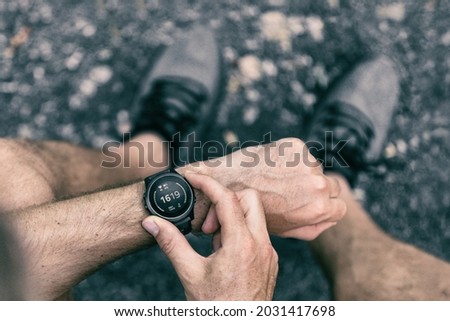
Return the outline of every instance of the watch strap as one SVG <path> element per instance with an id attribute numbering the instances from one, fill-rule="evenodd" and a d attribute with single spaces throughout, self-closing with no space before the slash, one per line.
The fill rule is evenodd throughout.
<path id="1" fill-rule="evenodd" d="M 156 176 L 165 173 L 174 173 L 178 174 L 175 170 L 171 169 L 167 169 L 167 170 L 162 171 L 147 177 L 144 180 L 146 191 L 149 186 L 151 182 L 154 178 Z"/>
<path id="2" fill-rule="evenodd" d="M 182 232 L 180 233 L 186 234 L 190 233 L 192 228 L 191 227 L 191 215 L 187 216 L 187 217 L 180 221 L 175 223 L 174 225 Z"/>

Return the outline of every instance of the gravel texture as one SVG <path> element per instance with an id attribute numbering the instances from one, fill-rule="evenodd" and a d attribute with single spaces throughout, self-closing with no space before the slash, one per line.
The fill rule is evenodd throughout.
<path id="1" fill-rule="evenodd" d="M 450 185 L 449 181 L 450 131 L 450 2 L 445 0 L 397 1 L 308 0 L 304 1 L 270 0 L 259 1 L 157 0 L 110 1 L 2 0 L 0 4 L 0 128 L 0 136 L 40 139 L 59 139 L 97 148 L 129 128 L 129 114 L 127 110 L 157 48 L 171 43 L 176 36 L 197 22 L 215 28 L 226 61 L 228 93 L 207 139 L 217 139 L 225 143 L 260 139 L 270 131 L 273 139 L 289 136 L 302 137 L 304 128 L 317 102 L 332 82 L 356 61 L 370 54 L 382 52 L 393 58 L 398 65 L 402 79 L 402 94 L 382 162 L 373 173 L 362 174 L 355 193 L 381 227 L 397 238 L 413 244 L 439 257 L 450 260 Z M 77 286 L 74 297 L 81 300 L 179 300 L 184 298 L 182 289 L 172 268 L 156 246 L 122 259 L 104 268 Z M 273 239 L 280 256 L 280 270 L 275 300 L 322 300 L 331 298 L 330 287 L 304 241 Z M 207 251 L 207 239 L 193 238 L 192 242 L 203 252 Z"/>

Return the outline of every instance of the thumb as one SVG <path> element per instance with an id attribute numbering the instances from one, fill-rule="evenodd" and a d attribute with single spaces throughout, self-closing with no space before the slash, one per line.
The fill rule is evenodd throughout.
<path id="1" fill-rule="evenodd" d="M 181 278 L 187 277 L 187 274 L 192 270 L 193 266 L 200 263 L 203 257 L 198 254 L 191 246 L 183 234 L 170 222 L 155 216 L 146 217 L 142 223 L 143 228 L 154 237 L 161 249 L 169 259 L 173 265 L 179 276 Z"/>

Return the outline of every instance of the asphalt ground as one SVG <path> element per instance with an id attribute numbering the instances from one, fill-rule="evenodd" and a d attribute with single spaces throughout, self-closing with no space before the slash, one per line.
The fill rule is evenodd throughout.
<path id="1" fill-rule="evenodd" d="M 224 1 L 162 1 L 156 0 L 112 1 L 1 0 L 0 6 L 0 136 L 62 140 L 97 148 L 129 128 L 130 114 L 127 110 L 158 47 L 172 43 L 176 36 L 199 22 L 214 29 L 222 48 L 227 72 L 227 94 L 206 138 L 226 144 L 235 141 L 261 141 L 267 132 L 275 139 L 288 136 L 303 137 L 305 125 L 330 84 L 356 62 L 371 54 L 384 53 L 396 62 L 402 78 L 402 92 L 381 163 L 371 172 L 361 174 L 355 193 L 378 224 L 391 235 L 446 260 L 450 260 L 450 185 L 449 181 L 450 131 L 450 2 L 445 0 L 395 1 L 306 0 Z M 124 258 L 105 267 L 77 286 L 74 298 L 82 300 L 184 300 L 182 288 L 170 264 L 156 246 Z M 280 269 L 275 300 L 323 300 L 331 298 L 330 288 L 306 242 L 274 238 L 273 243 L 280 256 Z M 193 242 L 200 251 L 208 253 L 208 239 L 195 238 Z"/>

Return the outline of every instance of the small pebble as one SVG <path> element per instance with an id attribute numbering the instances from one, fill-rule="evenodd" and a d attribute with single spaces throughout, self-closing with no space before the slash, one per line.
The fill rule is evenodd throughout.
<path id="1" fill-rule="evenodd" d="M 325 88 L 327 87 L 329 82 L 329 78 L 323 65 L 316 65 L 318 66 L 314 66 L 313 71 L 312 69 L 313 76 L 320 87 Z"/>
<path id="2" fill-rule="evenodd" d="M 97 30 L 95 26 L 90 24 L 88 24 L 82 29 L 82 33 L 84 37 L 91 37 L 95 34 Z"/>
<path id="3" fill-rule="evenodd" d="M 45 69 L 42 67 L 37 67 L 33 69 L 33 77 L 35 80 L 39 80 L 43 78 L 45 75 Z"/>
<path id="4" fill-rule="evenodd" d="M 339 8 L 340 6 L 340 0 L 327 0 L 329 6 L 334 9 L 335 8 Z"/>
<path id="5" fill-rule="evenodd" d="M 389 143 L 386 147 L 384 151 L 384 156 L 389 159 L 390 158 L 392 158 L 396 156 L 397 152 L 395 145 L 391 143 Z"/>
<path id="6" fill-rule="evenodd" d="M 33 128 L 28 124 L 20 124 L 17 128 L 17 134 L 19 138 L 28 139 L 35 137 L 35 134 Z"/>
<path id="7" fill-rule="evenodd" d="M 237 135 L 233 132 L 229 130 L 228 130 L 224 132 L 223 136 L 225 141 L 227 145 L 233 146 L 238 144 L 239 143 L 239 139 Z"/>
<path id="8" fill-rule="evenodd" d="M 80 92 L 84 95 L 88 97 L 90 97 L 94 95 L 97 91 L 97 86 L 96 82 L 90 79 L 84 79 L 81 83 L 79 87 Z"/>
<path id="9" fill-rule="evenodd" d="M 254 89 L 247 89 L 245 93 L 246 95 L 246 99 L 252 102 L 256 102 L 260 100 L 260 95 L 258 91 Z"/>
<path id="10" fill-rule="evenodd" d="M 227 88 L 228 93 L 232 94 L 236 93 L 239 89 L 241 85 L 239 78 L 235 75 L 231 74 L 229 78 Z"/>
<path id="11" fill-rule="evenodd" d="M 276 7 L 280 7 L 285 6 L 286 2 L 286 0 L 268 0 L 269 5 Z"/>
<path id="12" fill-rule="evenodd" d="M 306 23 L 307 29 L 312 38 L 317 42 L 322 42 L 324 39 L 323 31 L 324 27 L 324 24 L 321 18 L 315 16 L 311 16 L 306 18 Z"/>
<path id="13" fill-rule="evenodd" d="M 260 21 L 261 29 L 264 37 L 268 40 L 278 42 L 280 46 L 283 51 L 291 51 L 291 30 L 290 30 L 287 18 L 282 12 L 276 11 L 269 11 L 261 16 Z"/>
<path id="14" fill-rule="evenodd" d="M 410 139 L 409 144 L 413 149 L 417 149 L 419 147 L 420 143 L 420 137 L 417 135 L 415 135 Z"/>
<path id="15" fill-rule="evenodd" d="M 441 40 L 441 43 L 446 46 L 450 46 L 450 31 L 446 32 L 443 36 L 442 34 Z"/>
<path id="16" fill-rule="evenodd" d="M 262 66 L 261 66 L 264 73 L 268 76 L 272 77 L 277 76 L 278 72 L 277 66 L 270 60 L 265 60 L 263 61 L 262 62 Z"/>
<path id="17" fill-rule="evenodd" d="M 253 55 L 248 55 L 239 59 L 238 63 L 238 67 L 240 72 L 245 79 L 250 82 L 257 81 L 261 79 L 262 75 L 262 69 L 261 62 L 258 57 L 257 57 Z"/>
<path id="18" fill-rule="evenodd" d="M 108 82 L 111 78 L 113 74 L 113 73 L 112 69 L 108 66 L 104 65 L 105 66 L 98 66 L 92 69 L 89 74 L 90 79 L 100 84 L 104 84 Z"/>
<path id="19" fill-rule="evenodd" d="M 450 132 L 448 129 L 444 128 L 437 128 L 432 131 L 430 135 L 431 135 L 432 138 L 440 140 L 447 142 L 450 138 Z"/>
<path id="20" fill-rule="evenodd" d="M 120 134 L 129 133 L 131 130 L 131 123 L 128 111 L 124 110 L 122 110 L 117 113 L 117 129 Z"/>
<path id="21" fill-rule="evenodd" d="M 260 113 L 260 109 L 255 106 L 250 106 L 244 110 L 243 119 L 244 123 L 248 126 L 253 125 L 257 119 Z"/>
<path id="22" fill-rule="evenodd" d="M 360 202 L 364 202 L 366 197 L 365 191 L 363 189 L 359 188 L 354 188 L 352 191 L 353 195 L 356 200 Z"/>
<path id="23" fill-rule="evenodd" d="M 68 102 L 70 109 L 75 110 L 77 110 L 82 109 L 84 101 L 83 97 L 79 94 L 76 94 L 69 97 L 69 101 Z"/>
<path id="24" fill-rule="evenodd" d="M 402 3 L 391 3 L 393 4 L 382 5 L 378 5 L 376 8 L 376 16 L 381 19 L 387 19 L 399 22 L 403 21 L 405 17 L 405 5 Z"/>
<path id="25" fill-rule="evenodd" d="M 407 150 L 407 146 L 408 147 L 405 141 L 401 139 L 396 141 L 396 147 L 397 151 L 401 154 L 406 154 Z"/>
<path id="26" fill-rule="evenodd" d="M 293 35 L 297 36 L 301 35 L 305 33 L 304 18 L 299 16 L 292 16 L 288 18 L 288 26 Z"/>
<path id="27" fill-rule="evenodd" d="M 79 66 L 81 62 L 84 57 L 83 53 L 76 51 L 70 57 L 66 59 L 65 64 L 65 65 L 67 69 L 72 71 L 76 70 Z"/>
<path id="28" fill-rule="evenodd" d="M 100 60 L 104 61 L 108 60 L 112 57 L 112 53 L 111 50 L 107 49 L 102 49 L 102 50 L 98 52 L 98 56 Z"/>
<path id="29" fill-rule="evenodd" d="M 223 55 L 225 59 L 229 62 L 233 62 L 237 59 L 237 55 L 235 50 L 233 48 L 229 47 L 225 47 L 223 50 Z"/>

